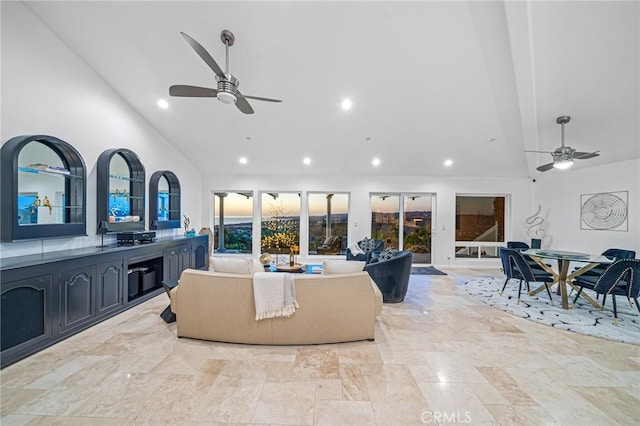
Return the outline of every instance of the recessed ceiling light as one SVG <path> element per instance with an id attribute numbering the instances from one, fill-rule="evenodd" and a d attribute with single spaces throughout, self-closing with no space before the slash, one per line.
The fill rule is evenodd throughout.
<path id="1" fill-rule="evenodd" d="M 342 109 L 345 110 L 349 110 L 351 109 L 353 105 L 351 100 L 349 99 L 344 99 L 341 104 Z"/>
<path id="2" fill-rule="evenodd" d="M 304 157 L 303 159 L 303 163 L 306 165 L 310 165 L 311 163 L 311 158 L 307 157 Z"/>
<path id="3" fill-rule="evenodd" d="M 372 165 L 375 166 L 379 166 L 381 164 L 381 160 L 378 158 L 373 158 L 371 162 Z"/>
<path id="4" fill-rule="evenodd" d="M 248 163 L 248 161 L 247 157 L 243 157 L 245 156 L 239 158 L 239 163 L 243 165 L 244 165 Z"/>
<path id="5" fill-rule="evenodd" d="M 170 106 L 169 105 L 167 101 L 163 99 L 159 99 L 157 102 L 157 106 L 162 109 L 166 109 Z"/>
<path id="6" fill-rule="evenodd" d="M 453 161 L 454 160 L 448 159 L 444 161 L 444 166 L 449 167 L 453 165 Z"/>

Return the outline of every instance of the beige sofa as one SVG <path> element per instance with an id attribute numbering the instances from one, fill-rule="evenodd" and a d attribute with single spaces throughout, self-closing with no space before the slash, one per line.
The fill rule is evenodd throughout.
<path id="1" fill-rule="evenodd" d="M 366 272 L 329 275 L 295 274 L 296 295 L 299 306 L 290 318 L 274 318 L 256 321 L 252 278 L 251 274 L 234 274 L 187 269 L 182 273 L 179 285 L 170 291 L 171 309 L 177 316 L 177 336 L 224 342 L 279 345 L 332 343 L 374 339 L 375 317 L 381 312 L 382 294 Z"/>

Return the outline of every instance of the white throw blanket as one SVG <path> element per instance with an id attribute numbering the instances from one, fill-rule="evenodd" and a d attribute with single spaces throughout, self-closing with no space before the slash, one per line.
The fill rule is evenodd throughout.
<path id="1" fill-rule="evenodd" d="M 355 243 L 354 243 L 348 247 L 352 254 L 352 255 L 356 256 L 354 255 L 366 254 L 358 244 L 357 242 Z"/>
<path id="2" fill-rule="evenodd" d="M 256 321 L 269 318 L 278 317 L 289 317 L 295 313 L 295 309 L 299 307 L 296 299 L 295 288 L 295 279 L 293 274 L 286 273 L 264 272 L 256 272 L 253 277 L 253 288 L 256 313 Z"/>

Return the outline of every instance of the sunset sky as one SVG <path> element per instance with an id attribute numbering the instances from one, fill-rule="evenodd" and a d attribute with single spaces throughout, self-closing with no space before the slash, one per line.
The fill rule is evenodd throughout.
<path id="1" fill-rule="evenodd" d="M 283 193 L 278 193 L 277 200 L 267 193 L 261 193 L 263 215 L 270 216 L 270 206 L 277 206 L 282 205 L 289 215 L 299 215 L 301 208 L 301 198 L 298 193 Z M 225 216 L 237 216 L 252 217 L 253 197 L 248 198 L 237 193 L 229 192 L 224 201 Z M 371 196 L 371 212 L 390 213 L 399 211 L 399 195 L 384 196 L 375 194 Z M 404 196 L 404 211 L 432 211 L 432 194 L 412 194 Z M 326 215 L 327 207 L 327 193 L 308 193 L 309 207 L 309 216 Z M 332 214 L 343 214 L 348 213 L 349 195 L 345 193 L 334 193 L 331 203 Z M 215 215 L 219 217 L 219 208 L 218 197 L 215 197 Z M 410 197 L 415 197 L 414 201 Z"/>

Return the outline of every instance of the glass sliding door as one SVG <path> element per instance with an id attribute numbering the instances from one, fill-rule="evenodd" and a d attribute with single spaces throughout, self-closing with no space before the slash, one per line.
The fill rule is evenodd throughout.
<path id="1" fill-rule="evenodd" d="M 371 238 L 385 241 L 385 247 L 391 247 L 399 249 L 400 245 L 399 231 L 400 229 L 400 196 L 397 194 L 375 194 L 370 196 L 371 202 L 371 212 L 372 216 L 371 223 Z"/>
<path id="2" fill-rule="evenodd" d="M 431 236 L 432 224 L 431 220 L 432 210 L 432 194 L 423 194 L 421 195 L 403 195 L 403 248 L 413 252 L 413 263 L 431 263 Z"/>
<path id="3" fill-rule="evenodd" d="M 393 194 L 370 194 L 372 218 L 371 229 L 371 238 L 385 241 L 385 246 L 400 250 L 409 250 L 413 252 L 413 264 L 427 264 L 432 262 L 432 228 L 433 194 L 425 193 L 397 193 Z"/>

